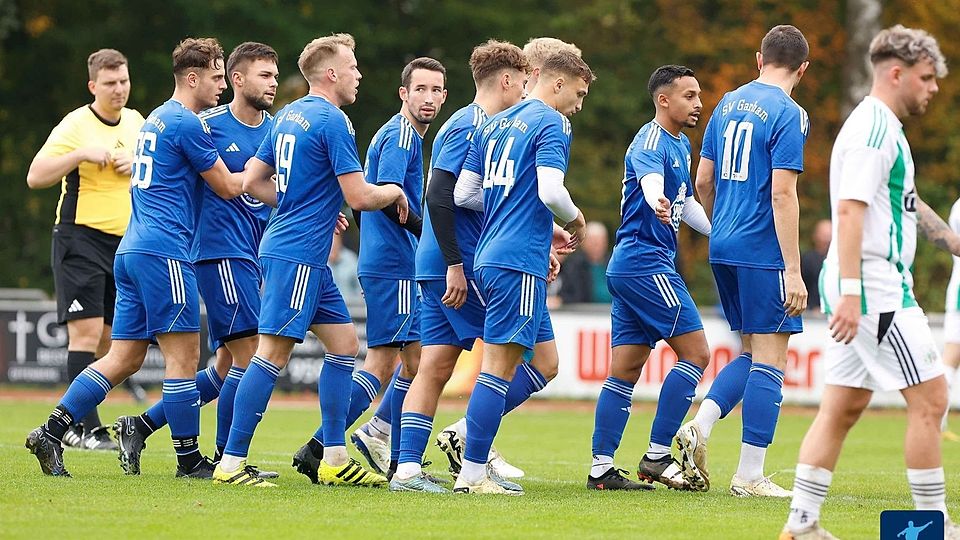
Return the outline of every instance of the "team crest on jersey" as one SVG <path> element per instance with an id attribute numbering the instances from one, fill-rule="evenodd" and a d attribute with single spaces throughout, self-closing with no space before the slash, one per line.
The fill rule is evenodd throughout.
<path id="1" fill-rule="evenodd" d="M 678 190 L 678 193 L 671 206 L 671 225 L 676 233 L 679 231 L 680 224 L 682 217 L 683 211 L 687 190 L 686 182 L 682 182 Z"/>
<path id="2" fill-rule="evenodd" d="M 246 193 L 244 193 L 239 197 L 244 204 L 253 209 L 257 209 L 263 207 L 264 203 Z"/>

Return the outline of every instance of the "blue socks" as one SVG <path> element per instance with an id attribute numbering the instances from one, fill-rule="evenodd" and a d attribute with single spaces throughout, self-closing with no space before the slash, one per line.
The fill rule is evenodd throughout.
<path id="1" fill-rule="evenodd" d="M 198 439 L 200 432 L 200 410 L 201 398 L 195 379 L 164 379 L 163 384 L 162 405 L 165 416 L 169 423 L 173 445 L 176 451 L 179 468 L 187 472 L 191 471 L 202 459 L 199 450 Z"/>
<path id="2" fill-rule="evenodd" d="M 399 458 L 401 443 L 401 430 L 402 426 L 401 417 L 402 406 L 413 379 L 402 378 L 398 374 L 392 382 L 393 392 L 391 398 L 391 462 L 396 462 Z"/>
<path id="3" fill-rule="evenodd" d="M 414 463 L 421 464 L 433 427 L 433 418 L 419 413 L 409 412 L 401 414 L 400 429 L 400 447 L 398 463 Z"/>
<path id="4" fill-rule="evenodd" d="M 345 425 L 347 429 L 368 409 L 371 403 L 378 393 L 381 387 L 381 383 L 375 376 L 368 372 L 362 370 L 355 373 L 352 377 L 352 387 L 349 407 L 346 418 Z M 321 423 L 313 437 L 316 441 L 322 443 L 323 439 L 323 427 Z"/>
<path id="5" fill-rule="evenodd" d="M 469 400 L 466 413 L 467 429 L 466 446 L 464 456 L 464 460 L 477 464 L 485 464 L 488 459 L 489 452 L 496 434 L 499 428 L 504 409 L 506 396 L 510 382 L 485 372 L 481 372 L 477 378 L 476 385 Z"/>
<path id="6" fill-rule="evenodd" d="M 691 405 L 696 392 L 696 388 L 703 374 L 703 370 L 694 364 L 684 360 L 679 360 L 667 375 L 663 383 L 658 400 L 657 408 L 651 431 L 651 442 L 669 447 Z"/>
<path id="7" fill-rule="evenodd" d="M 323 441 L 324 448 L 339 447 L 345 447 L 346 418 L 350 407 L 351 383 L 355 361 L 353 356 L 337 355 L 329 353 L 325 355 L 323 367 L 318 378 L 318 389 L 321 414 Z"/>
<path id="8" fill-rule="evenodd" d="M 45 425 L 46 431 L 60 441 L 66 431 L 75 421 L 84 417 L 105 399 L 107 393 L 114 387 L 105 376 L 96 370 L 88 366 L 81 371 L 69 386 L 60 403 L 51 414 Z"/>
<path id="9" fill-rule="evenodd" d="M 392 376 L 390 381 L 387 385 L 383 396 L 374 415 L 380 419 L 386 424 L 390 424 L 392 429 L 392 398 L 394 390 L 394 386 L 393 382 L 398 378 L 402 366 L 399 363 Z"/>
<path id="10" fill-rule="evenodd" d="M 604 456 L 613 457 L 616 450 L 619 446 L 630 414 L 634 384 L 624 380 L 612 377 L 608 377 L 604 383 L 597 402 L 595 414 L 595 427 L 592 442 L 592 455 L 597 456 Z"/>
<path id="11" fill-rule="evenodd" d="M 748 376 L 752 365 L 752 358 L 750 353 L 743 353 L 733 361 L 722 368 L 713 382 L 705 398 L 713 401 L 721 408 L 721 418 L 725 417 L 743 398 Z"/>
<path id="12" fill-rule="evenodd" d="M 742 442 L 760 448 L 765 448 L 772 443 L 780 411 L 780 407 L 782 400 L 782 388 L 784 381 L 784 372 L 770 365 L 754 362 L 749 374 L 749 381 L 743 399 L 743 429 Z"/>
<path id="13" fill-rule="evenodd" d="M 222 454 L 228 439 L 233 419 L 235 402 L 238 386 L 246 369 L 232 365 L 221 387 L 219 399 L 217 405 L 217 421 L 216 444 L 218 452 Z"/>
<path id="14" fill-rule="evenodd" d="M 543 375 L 535 368 L 527 362 L 521 362 L 518 366 L 507 392 L 504 410 L 504 415 L 508 413 L 524 402 L 534 393 L 543 389 L 547 383 Z"/>
<path id="15" fill-rule="evenodd" d="M 255 430 L 265 411 L 279 374 L 280 368 L 263 358 L 255 355 L 239 382 L 236 392 L 232 425 L 225 449 L 224 454 L 236 457 L 245 458 L 248 454 L 250 443 Z"/>
<path id="16" fill-rule="evenodd" d="M 206 404 L 218 398 L 223 382 L 212 365 L 210 367 L 198 372 L 195 379 L 196 387 L 200 394 L 201 406 Z M 162 400 L 152 406 L 144 413 L 150 420 L 154 430 L 161 428 L 168 423 L 164 410 Z"/>

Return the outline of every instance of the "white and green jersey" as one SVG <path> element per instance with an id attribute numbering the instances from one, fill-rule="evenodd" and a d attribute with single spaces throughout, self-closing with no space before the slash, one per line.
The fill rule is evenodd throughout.
<path id="1" fill-rule="evenodd" d="M 884 313 L 918 305 L 912 290 L 913 280 L 911 271 L 915 255 L 917 235 L 916 193 L 914 179 L 914 165 L 909 145 L 903 132 L 902 124 L 893 112 L 878 99 L 867 96 L 852 112 L 841 128 L 831 153 L 830 182 L 831 211 L 834 226 L 832 241 L 821 275 L 821 295 L 824 299 L 823 307 L 827 314 L 839 295 L 839 267 L 837 231 L 838 219 L 837 209 L 840 200 L 857 200 L 866 203 L 861 250 L 862 313 Z"/>
<path id="2" fill-rule="evenodd" d="M 945 307 L 945 312 L 960 312 L 960 257 L 953 256 L 953 267 L 951 277 L 947 287 Z M 960 235 L 960 198 L 953 205 L 948 219 L 949 225 L 954 232 Z"/>

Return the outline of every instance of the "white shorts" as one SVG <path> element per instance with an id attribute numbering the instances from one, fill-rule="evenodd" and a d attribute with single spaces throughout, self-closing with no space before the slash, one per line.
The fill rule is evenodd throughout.
<path id="1" fill-rule="evenodd" d="M 960 344 L 960 312 L 955 311 L 949 312 L 944 314 L 944 342 L 949 343 Z"/>
<path id="2" fill-rule="evenodd" d="M 826 369 L 826 384 L 880 391 L 900 390 L 936 378 L 944 373 L 940 355 L 929 326 L 928 321 L 921 308 L 915 307 L 893 312 L 892 321 L 886 313 L 881 329 L 881 314 L 869 314 L 861 316 L 857 335 L 850 344 L 837 343 L 831 339 L 823 352 Z"/>

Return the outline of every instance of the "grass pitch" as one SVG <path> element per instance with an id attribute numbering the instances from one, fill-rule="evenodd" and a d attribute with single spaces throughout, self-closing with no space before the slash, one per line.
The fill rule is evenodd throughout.
<path id="1" fill-rule="evenodd" d="M 776 538 L 787 516 L 788 501 L 738 499 L 727 494 L 728 482 L 736 467 L 741 429 L 738 411 L 715 428 L 710 444 L 711 491 L 705 494 L 669 491 L 661 486 L 654 492 L 589 492 L 583 487 L 589 465 L 593 421 L 592 404 L 562 403 L 551 409 L 540 402 L 511 414 L 504 423 L 496 444 L 509 461 L 526 470 L 525 497 L 434 496 L 408 493 L 393 494 L 384 489 L 336 488 L 313 485 L 290 467 L 290 457 L 313 431 L 320 417 L 315 406 L 276 402 L 259 426 L 251 451 L 251 463 L 282 472 L 278 490 L 217 486 L 201 481 L 173 479 L 175 460 L 166 429 L 152 436 L 143 455 L 143 475 L 124 477 L 114 454 L 67 449 L 65 460 L 74 479 L 44 477 L 23 444 L 26 433 L 44 420 L 55 402 L 8 394 L 0 400 L 0 458 L 6 472 L 0 480 L 0 538 L 69 538 L 78 537 L 277 538 L 300 537 L 374 538 L 468 537 L 473 538 Z M 904 419 L 896 410 L 867 413 L 848 440 L 824 509 L 823 524 L 840 538 L 878 538 L 880 513 L 884 509 L 912 508 L 902 457 Z M 768 453 L 767 469 L 782 486 L 791 487 L 799 442 L 812 419 L 813 410 L 787 411 L 781 417 L 776 441 Z M 618 466 L 633 471 L 648 441 L 652 407 L 636 406 L 618 455 Z M 950 512 L 960 516 L 960 444 L 944 443 Z M 136 404 L 110 400 L 100 410 L 105 423 L 117 416 L 142 412 Z M 212 455 L 215 407 L 204 407 L 202 448 Z M 460 416 L 466 402 L 443 405 L 435 425 L 440 429 Z M 433 445 L 427 451 L 434 475 L 445 475 L 446 460 Z"/>

